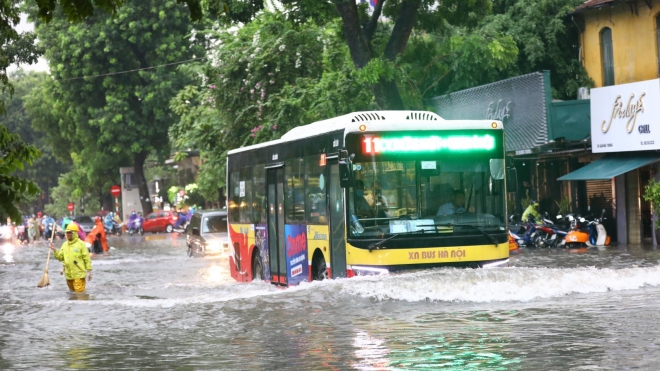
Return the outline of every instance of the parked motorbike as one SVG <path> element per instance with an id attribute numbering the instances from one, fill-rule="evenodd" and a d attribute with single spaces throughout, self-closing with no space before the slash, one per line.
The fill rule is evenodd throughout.
<path id="1" fill-rule="evenodd" d="M 583 248 L 588 247 L 587 243 L 589 240 L 589 232 L 586 226 L 587 226 L 588 221 L 583 217 L 578 216 L 576 217 L 569 215 L 569 219 L 571 223 L 570 230 L 567 234 L 565 238 L 565 248 L 570 249 Z"/>
<path id="2" fill-rule="evenodd" d="M 509 234 L 515 241 L 520 247 L 530 247 L 534 246 L 534 241 L 536 234 L 536 224 L 532 218 L 529 219 L 526 226 L 521 224 L 516 232 L 512 231 L 512 228 L 515 228 L 516 215 L 512 215 L 509 217 L 510 225 L 509 230 Z"/>
<path id="3" fill-rule="evenodd" d="M 135 233 L 139 233 L 140 235 L 144 235 L 144 231 L 142 227 L 143 222 L 143 218 L 141 217 L 130 221 L 127 227 L 127 231 L 129 235 L 133 235 Z"/>
<path id="4" fill-rule="evenodd" d="M 549 218 L 549 217 L 546 211 L 541 219 L 541 224 L 536 224 L 536 232 L 535 236 L 533 240 L 534 246 L 538 248 L 545 248 L 550 247 L 550 243 L 556 238 L 554 223 Z"/>
<path id="5" fill-rule="evenodd" d="M 601 246 L 606 246 L 610 244 L 610 237 L 607 233 L 605 228 L 601 222 L 605 219 L 604 217 L 605 209 L 603 209 L 600 217 L 593 220 L 589 222 L 587 227 L 589 231 L 589 238 L 586 244 L 590 247 Z"/>

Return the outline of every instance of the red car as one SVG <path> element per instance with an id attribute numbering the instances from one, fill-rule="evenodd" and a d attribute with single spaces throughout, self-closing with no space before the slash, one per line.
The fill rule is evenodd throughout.
<path id="1" fill-rule="evenodd" d="M 145 219 L 142 227 L 143 227 L 144 232 L 150 232 L 154 233 L 162 231 L 169 233 L 171 233 L 174 225 L 177 219 L 176 213 L 172 211 L 156 211 L 147 215 Z"/>

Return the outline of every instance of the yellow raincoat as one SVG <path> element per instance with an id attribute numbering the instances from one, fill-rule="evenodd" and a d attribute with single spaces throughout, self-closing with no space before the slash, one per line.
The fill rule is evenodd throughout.
<path id="1" fill-rule="evenodd" d="M 79 239 L 77 234 L 74 232 L 72 242 L 66 241 L 62 244 L 61 248 L 54 253 L 54 257 L 63 263 L 65 270 L 65 276 L 67 280 L 83 279 L 86 278 L 87 272 L 92 270 L 91 260 L 89 252 L 84 242 Z"/>

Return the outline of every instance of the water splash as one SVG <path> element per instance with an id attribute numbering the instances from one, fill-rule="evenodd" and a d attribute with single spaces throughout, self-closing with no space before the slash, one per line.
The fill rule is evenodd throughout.
<path id="1" fill-rule="evenodd" d="M 362 277 L 344 281 L 343 291 L 348 294 L 379 300 L 399 300 L 411 302 L 426 301 L 491 302 L 514 301 L 527 301 L 578 294 L 639 289 L 643 287 L 660 285 L 660 266 L 645 268 L 605 269 L 589 268 L 512 268 L 487 270 L 481 269 L 443 269 L 377 277 Z"/>

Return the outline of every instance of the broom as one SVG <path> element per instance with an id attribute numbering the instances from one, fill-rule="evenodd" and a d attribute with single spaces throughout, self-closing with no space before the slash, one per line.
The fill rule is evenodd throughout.
<path id="1" fill-rule="evenodd" d="M 48 275 L 48 269 L 51 252 L 50 246 L 48 249 L 48 254 L 47 263 L 45 268 L 44 273 L 41 279 L 38 283 L 37 286 L 38 288 L 42 288 L 47 286 L 51 284 L 50 283 Z M 50 241 L 49 240 L 49 244 L 52 243 L 54 235 L 55 235 L 55 227 L 53 223 Z"/>

